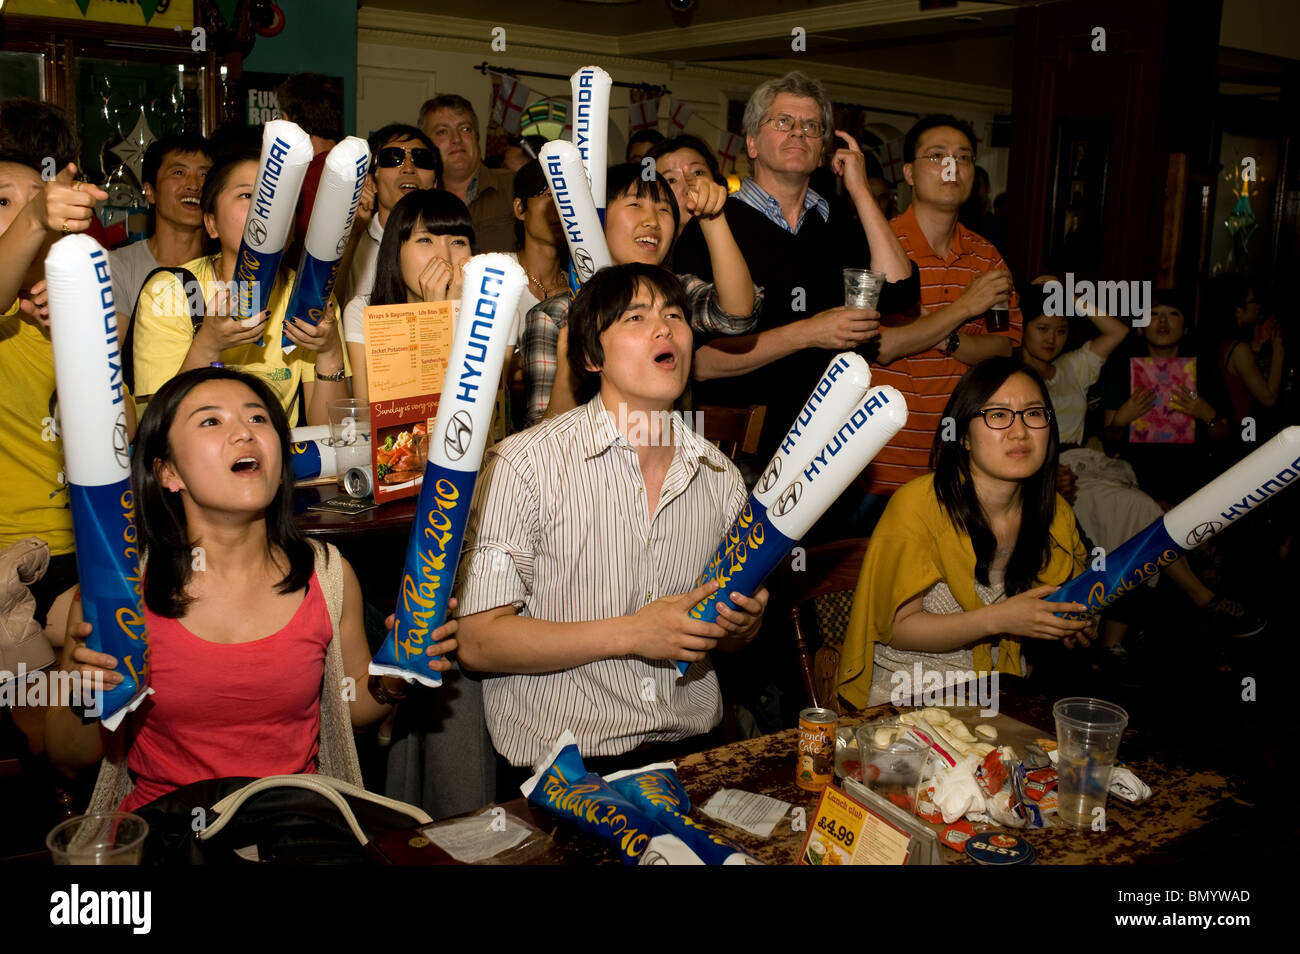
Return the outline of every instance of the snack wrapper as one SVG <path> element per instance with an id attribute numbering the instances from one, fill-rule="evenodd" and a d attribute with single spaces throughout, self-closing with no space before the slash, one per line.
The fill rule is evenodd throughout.
<path id="1" fill-rule="evenodd" d="M 367 179 L 371 157 L 366 141 L 356 137 L 347 137 L 332 148 L 325 161 L 315 199 L 285 318 L 304 320 L 315 326 L 322 319 L 335 284 L 338 268 L 348 243 L 360 197 Z M 286 334 L 282 333 L 282 352 L 287 355 L 297 347 Z"/>
<path id="2" fill-rule="evenodd" d="M 406 555 L 393 627 L 368 667 L 371 674 L 396 676 L 432 687 L 441 686 L 441 676 L 428 668 L 425 650 L 432 642 L 432 633 L 445 621 L 475 485 L 489 434 L 497 391 L 519 296 L 528 281 L 523 269 L 508 254 L 492 253 L 475 256 L 463 266 L 464 290 L 435 423 L 430 435 L 428 456 Z"/>
<path id="3" fill-rule="evenodd" d="M 70 235 L 54 243 L 45 261 L 61 432 L 64 444 L 83 616 L 93 627 L 87 646 L 115 657 L 122 683 L 99 692 L 90 710 L 111 731 L 153 691 L 149 687 L 149 651 L 130 474 L 125 405 L 130 398 L 123 382 L 117 323 L 107 252 L 89 235 Z"/>
<path id="4" fill-rule="evenodd" d="M 278 119 L 267 123 L 264 128 L 262 150 L 249 209 L 238 253 L 234 275 L 239 291 L 232 302 L 232 317 L 250 319 L 266 309 L 271 298 L 283 253 L 293 221 L 299 192 L 314 154 L 310 136 L 294 123 Z"/>
<path id="5" fill-rule="evenodd" d="M 566 730 L 539 763 L 537 772 L 521 786 L 521 791 L 529 801 L 557 816 L 582 832 L 608 844 L 616 850 L 624 864 L 637 864 L 641 855 L 650 843 L 655 826 L 649 815 L 629 801 L 603 778 L 586 770 L 572 732 Z"/>

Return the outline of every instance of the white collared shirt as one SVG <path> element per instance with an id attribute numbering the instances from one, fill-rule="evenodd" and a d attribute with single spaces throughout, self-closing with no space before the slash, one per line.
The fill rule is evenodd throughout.
<path id="1" fill-rule="evenodd" d="M 636 448 L 616 429 L 598 394 L 590 403 L 510 437 L 487 452 L 468 523 L 457 586 L 461 617 L 517 602 L 522 616 L 561 622 L 591 621 L 632 614 L 658 597 L 689 592 L 748 496 L 735 465 L 673 413 L 671 424 L 679 438 L 653 516 L 649 514 Z M 721 720 L 721 697 L 710 661 L 694 664 L 683 678 L 672 661 L 624 657 L 599 660 L 557 673 L 489 676 L 483 680 L 484 709 L 493 744 L 516 767 L 537 760 L 566 728 L 574 731 L 583 756 L 611 756 L 625 753 L 645 741 L 680 739 L 709 731 Z"/>

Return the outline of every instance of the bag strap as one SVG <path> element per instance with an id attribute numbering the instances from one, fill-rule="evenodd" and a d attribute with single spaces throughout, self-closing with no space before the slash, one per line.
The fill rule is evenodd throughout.
<path id="1" fill-rule="evenodd" d="M 360 844 L 364 846 L 370 839 L 360 825 L 345 796 L 371 802 L 408 816 L 418 825 L 430 824 L 433 818 L 414 805 L 376 795 L 358 786 L 323 775 L 290 774 L 270 776 L 252 782 L 227 796 L 211 806 L 211 811 L 219 815 L 217 820 L 203 829 L 198 835 L 199 841 L 206 841 L 217 835 L 235 816 L 242 805 L 249 799 L 263 791 L 282 787 L 303 789 L 317 793 L 333 804 L 344 818 Z"/>
<path id="2" fill-rule="evenodd" d="M 155 277 L 165 273 L 173 276 L 179 281 L 187 312 L 191 320 L 191 336 L 196 334 L 204 319 L 204 303 L 202 299 L 202 289 L 195 275 L 185 268 L 178 266 L 173 267 L 163 266 L 151 270 L 141 284 L 141 293 L 147 288 Z M 140 303 L 143 294 L 138 293 L 125 339 L 121 345 L 123 364 L 123 376 L 127 389 L 134 394 L 135 390 L 134 373 L 134 337 L 138 322 Z M 197 305 L 190 300 L 189 293 L 190 289 L 200 289 Z"/>

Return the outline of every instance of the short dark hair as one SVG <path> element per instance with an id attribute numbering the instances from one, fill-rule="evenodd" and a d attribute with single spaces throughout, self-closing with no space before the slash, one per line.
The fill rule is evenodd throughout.
<path id="1" fill-rule="evenodd" d="M 672 235 L 668 237 L 669 246 L 663 261 L 669 261 L 680 220 L 680 212 L 675 195 L 668 183 L 657 175 L 647 180 L 642 174 L 643 167 L 639 162 L 617 164 L 608 168 L 606 175 L 606 206 L 624 194 L 633 193 L 639 198 L 649 198 L 669 204 L 673 210 L 674 228 Z"/>
<path id="2" fill-rule="evenodd" d="M 601 268 L 585 282 L 570 306 L 567 319 L 569 329 L 567 357 L 580 403 L 586 403 L 600 391 L 600 373 L 588 370 L 585 364 L 603 365 L 606 357 L 599 337 L 632 303 L 639 287 L 644 281 L 666 305 L 679 308 L 684 316 L 689 314 L 685 292 L 677 276 L 665 268 L 641 263 L 630 263 Z"/>
<path id="3" fill-rule="evenodd" d="M 368 141 L 371 157 L 370 174 L 374 174 L 377 168 L 378 152 L 388 143 L 394 140 L 414 139 L 434 153 L 435 185 L 441 182 L 443 168 L 440 152 L 425 133 L 414 125 L 394 123 L 382 127 L 370 135 Z"/>
<path id="4" fill-rule="evenodd" d="M 630 154 L 631 148 L 635 145 L 642 143 L 650 143 L 652 147 L 666 139 L 657 129 L 647 128 L 632 133 L 628 140 L 627 147 L 625 151 L 625 158 Z"/>
<path id="5" fill-rule="evenodd" d="M 192 542 L 181 497 L 166 490 L 155 472 L 155 462 L 171 459 L 170 430 L 182 400 L 197 386 L 211 380 L 233 380 L 247 385 L 265 406 L 278 435 L 282 457 L 279 490 L 266 512 L 265 524 L 268 548 L 283 551 L 289 563 L 288 572 L 277 585 L 277 592 L 287 594 L 306 589 L 314 570 L 314 552 L 294 522 L 293 486 L 288 419 L 278 397 L 263 380 L 233 369 L 206 367 L 183 372 L 161 386 L 150 401 L 140 421 L 131 462 L 131 479 L 136 501 L 136 517 L 142 553 L 150 560 L 144 583 L 144 600 L 151 611 L 166 618 L 180 618 L 193 600 L 185 591 L 192 574 Z"/>
<path id="6" fill-rule="evenodd" d="M 142 165 L 141 185 L 157 185 L 157 175 L 168 153 L 177 152 L 184 154 L 198 153 L 211 161 L 213 157 L 211 145 L 205 137 L 196 133 L 181 133 L 162 138 L 151 143 L 146 150 Z"/>
<path id="7" fill-rule="evenodd" d="M 279 110 L 310 135 L 337 141 L 343 138 L 343 92 L 340 78 L 317 73 L 297 73 L 286 78 L 275 91 Z"/>
<path id="8" fill-rule="evenodd" d="M 904 162 L 910 163 L 914 161 L 916 157 L 915 153 L 918 142 L 923 133 L 933 128 L 946 127 L 954 128 L 967 137 L 973 153 L 976 149 L 976 140 L 970 125 L 948 114 L 933 114 L 921 118 L 908 131 L 904 139 Z"/>
<path id="9" fill-rule="evenodd" d="M 701 140 L 697 137 L 689 134 L 684 134 L 668 139 L 664 139 L 653 146 L 645 155 L 656 160 L 663 156 L 682 149 L 688 149 L 695 152 L 701 156 L 709 170 L 713 180 L 719 184 L 726 185 L 726 178 L 721 173 L 717 159 L 712 150 Z"/>
<path id="10" fill-rule="evenodd" d="M 964 444 L 978 410 L 1015 374 L 1028 376 L 1038 388 L 1044 402 L 1050 409 L 1052 400 L 1042 379 L 1035 370 L 1012 357 L 993 357 L 971 366 L 958 383 L 942 414 L 955 423 L 955 435 L 946 435 L 937 430 L 931 452 L 934 491 L 951 524 L 969 537 L 976 557 L 975 577 L 978 582 L 990 586 L 989 571 L 997 549 L 997 541 L 979 501 L 971 474 L 971 454 Z M 1017 539 L 1005 570 L 1004 583 L 1007 596 L 1012 596 L 1032 588 L 1038 575 L 1048 563 L 1053 543 L 1050 532 L 1056 513 L 1056 478 L 1059 435 L 1054 413 L 1050 417 L 1045 461 L 1036 473 L 1021 481 L 1020 494 L 1021 517 Z"/>
<path id="11" fill-rule="evenodd" d="M 422 221 L 428 230 L 436 234 L 462 235 L 469 240 L 472 252 L 476 243 L 475 233 L 468 209 L 460 199 L 451 193 L 436 189 L 410 191 L 392 207 L 376 257 L 375 280 L 369 304 L 378 305 L 405 303 L 407 299 L 406 286 L 401 274 L 400 253 L 402 244 L 408 240 L 417 223 Z"/>
<path id="12" fill-rule="evenodd" d="M 81 144 L 71 120 L 63 110 L 48 104 L 25 98 L 0 100 L 0 162 L 10 162 L 27 166 L 41 173 L 47 168 L 47 159 L 53 158 L 56 173 L 72 162 L 79 162 Z"/>
<path id="13" fill-rule="evenodd" d="M 421 105 L 417 121 L 421 126 L 429 114 L 440 109 L 450 109 L 454 111 L 468 113 L 471 119 L 477 135 L 479 127 L 478 118 L 472 103 L 465 97 L 452 93 L 446 93 L 433 97 Z"/>
<path id="14" fill-rule="evenodd" d="M 250 147 L 230 149 L 211 168 L 205 180 L 200 200 L 201 211 L 206 215 L 216 215 L 215 204 L 218 196 L 226 186 L 230 177 L 237 166 L 247 161 L 260 162 L 260 151 Z"/>

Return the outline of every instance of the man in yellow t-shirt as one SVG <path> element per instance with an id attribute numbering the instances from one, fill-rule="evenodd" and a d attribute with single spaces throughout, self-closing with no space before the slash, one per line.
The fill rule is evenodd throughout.
<path id="1" fill-rule="evenodd" d="M 142 287 L 135 315 L 134 350 L 135 389 L 141 410 L 153 394 L 165 383 L 179 373 L 196 341 L 186 292 L 176 275 L 159 273 Z M 316 418 L 312 410 L 311 390 L 316 381 L 315 361 L 318 353 L 300 345 L 286 356 L 282 347 L 282 329 L 294 278 L 293 270 L 281 269 L 267 307 L 269 319 L 263 329 L 260 345 L 254 340 L 221 350 L 219 360 L 225 365 L 262 378 L 277 393 L 292 425 L 298 422 L 298 394 L 300 382 L 307 399 L 307 424 L 324 424 L 328 420 Z M 205 302 L 214 303 L 222 286 L 215 271 L 217 256 L 206 256 L 187 263 L 183 267 L 193 274 L 201 287 Z M 345 375 L 350 374 L 340 332 L 336 324 L 333 335 L 339 340 Z M 336 396 L 347 397 L 346 383 Z M 331 296 L 331 305 L 337 314 L 337 306 Z"/>

